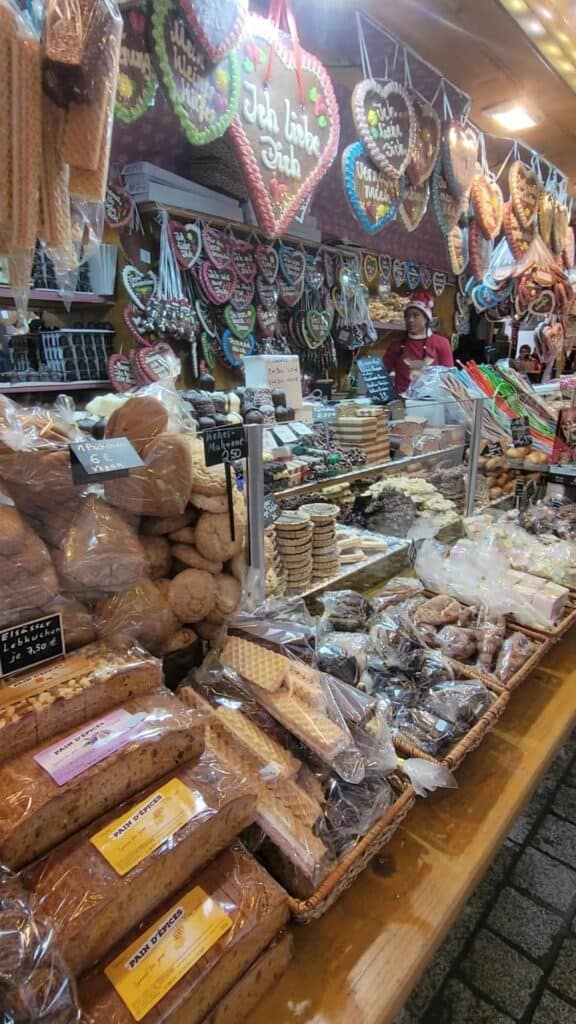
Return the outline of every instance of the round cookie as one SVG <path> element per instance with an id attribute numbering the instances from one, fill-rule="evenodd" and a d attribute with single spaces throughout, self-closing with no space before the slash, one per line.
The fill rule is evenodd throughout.
<path id="1" fill-rule="evenodd" d="M 198 622 L 205 618 L 214 608 L 216 597 L 216 588 L 214 577 L 206 571 L 191 568 L 179 573 L 171 582 L 169 590 L 169 604 L 177 617 L 182 623 Z"/>
<path id="2" fill-rule="evenodd" d="M 198 493 L 192 493 L 190 496 L 190 503 L 195 507 L 203 511 L 207 511 L 216 514 L 224 514 L 228 509 L 227 495 L 206 495 Z"/>
<path id="3" fill-rule="evenodd" d="M 163 404 L 154 398 L 143 396 L 136 396 L 129 399 L 121 406 L 112 413 L 105 427 L 105 438 L 126 436 L 138 453 L 154 437 L 166 430 L 168 422 L 168 414 Z"/>
<path id="4" fill-rule="evenodd" d="M 228 514 L 216 514 L 205 512 L 201 516 L 196 527 L 195 536 L 195 545 L 200 554 L 211 561 L 228 561 L 242 550 L 244 539 L 244 530 L 242 524 L 236 518 L 235 539 L 232 541 Z"/>
<path id="5" fill-rule="evenodd" d="M 232 615 L 237 609 L 240 603 L 241 595 L 241 586 L 239 582 L 231 576 L 224 574 L 216 577 L 216 600 L 215 605 L 209 616 L 213 617 L 216 615 L 225 619 Z"/>
<path id="6" fill-rule="evenodd" d="M 190 526 L 187 526 L 168 534 L 169 539 L 175 543 L 193 545 L 194 541 L 195 533 L 194 527 Z"/>
<path id="7" fill-rule="evenodd" d="M 222 561 L 212 561 L 205 558 L 191 545 L 181 544 L 177 544 L 172 546 L 172 556 L 185 566 L 192 568 L 204 570 L 214 575 L 222 574 L 223 566 Z"/>
<path id="8" fill-rule="evenodd" d="M 180 530 L 188 526 L 196 517 L 196 512 L 192 509 L 188 509 L 181 514 L 171 517 L 155 517 L 145 520 L 142 527 L 142 531 L 145 535 L 152 536 L 158 536 L 172 533 Z"/>
<path id="9" fill-rule="evenodd" d="M 196 450 L 192 450 L 192 456 L 193 470 L 191 491 L 197 494 L 203 494 L 207 496 L 226 495 L 226 481 L 225 470 L 223 465 L 208 468 L 204 465 L 203 458 Z"/>
<path id="10" fill-rule="evenodd" d="M 165 655 L 186 649 L 198 641 L 198 636 L 196 632 L 190 628 L 181 627 L 163 644 L 161 654 Z"/>
<path id="11" fill-rule="evenodd" d="M 170 570 L 172 555 L 171 547 L 168 541 L 164 537 L 146 536 L 142 535 L 139 539 L 144 551 L 146 562 L 146 573 L 152 580 L 164 577 Z"/>

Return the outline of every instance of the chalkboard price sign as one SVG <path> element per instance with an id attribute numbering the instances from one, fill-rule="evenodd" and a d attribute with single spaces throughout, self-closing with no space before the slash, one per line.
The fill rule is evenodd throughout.
<path id="1" fill-rule="evenodd" d="M 4 629 L 0 630 L 0 676 L 5 677 L 61 656 L 65 653 L 61 615 L 57 613 Z"/>
<path id="2" fill-rule="evenodd" d="M 378 403 L 387 404 L 396 400 L 398 396 L 391 378 L 386 369 L 381 358 L 376 356 L 367 356 L 357 360 L 357 368 L 363 379 L 369 396 Z"/>
<path id="3" fill-rule="evenodd" d="M 70 456 L 73 482 L 77 485 L 98 482 L 108 479 L 127 476 L 130 470 L 145 465 L 127 438 L 122 437 L 97 440 L 91 439 L 70 443 Z"/>
<path id="4" fill-rule="evenodd" d="M 225 463 L 232 463 L 247 457 L 247 444 L 244 425 L 206 429 L 202 435 L 204 443 L 205 460 L 207 467 Z"/>

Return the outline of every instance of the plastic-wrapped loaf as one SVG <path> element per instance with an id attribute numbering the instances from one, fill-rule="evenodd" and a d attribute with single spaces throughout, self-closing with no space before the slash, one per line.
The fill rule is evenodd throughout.
<path id="1" fill-rule="evenodd" d="M 184 708 L 167 690 L 137 698 L 86 723 L 74 731 L 61 734 L 48 744 L 22 754 L 0 766 L 0 791 L 4 794 L 0 811 L 0 858 L 12 868 L 18 868 L 32 861 L 123 800 L 185 762 L 197 759 L 203 750 L 203 730 L 201 721 Z"/>
<path id="2" fill-rule="evenodd" d="M 171 898 L 117 949 L 113 959 L 107 959 L 102 969 L 86 976 L 78 986 L 84 1024 L 131 1024 L 135 1018 L 147 1024 L 200 1024 L 276 936 L 289 917 L 285 893 L 240 844 L 236 843 L 195 876 L 177 898 Z"/>
<path id="3" fill-rule="evenodd" d="M 80 975 L 96 964 L 133 928 L 184 885 L 190 876 L 224 849 L 252 822 L 255 808 L 254 783 L 248 783 L 210 752 L 205 752 L 197 765 L 186 765 L 114 811 L 57 848 L 24 873 L 24 881 L 33 892 L 33 906 L 53 921 L 63 955 L 74 974 Z"/>

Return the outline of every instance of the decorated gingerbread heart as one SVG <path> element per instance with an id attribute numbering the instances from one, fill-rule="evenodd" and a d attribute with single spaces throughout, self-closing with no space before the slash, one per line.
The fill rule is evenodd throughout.
<path id="1" fill-rule="evenodd" d="M 257 271 L 257 267 L 255 259 L 253 247 L 251 243 L 242 239 L 233 239 L 231 245 L 232 262 L 236 270 L 237 277 L 241 280 L 247 282 L 254 281 Z"/>
<path id="2" fill-rule="evenodd" d="M 259 302 L 266 310 L 276 306 L 279 298 L 279 284 L 277 280 L 274 284 L 265 280 L 259 275 L 256 280 L 256 294 Z"/>
<path id="3" fill-rule="evenodd" d="M 511 165 L 509 171 L 509 180 L 510 198 L 520 225 L 527 229 L 532 227 L 537 213 L 541 188 L 538 176 L 535 170 L 529 167 L 520 160 L 516 160 Z"/>
<path id="4" fill-rule="evenodd" d="M 272 283 L 275 281 L 278 273 L 279 263 L 278 253 L 273 246 L 261 243 L 257 247 L 255 253 L 255 259 L 258 270 L 261 277 L 265 282 Z"/>
<path id="5" fill-rule="evenodd" d="M 200 229 L 197 224 L 190 223 L 186 224 L 173 220 L 168 225 L 169 238 L 172 250 L 177 263 L 182 269 L 189 270 L 193 267 L 199 258 L 202 251 L 202 239 Z"/>
<path id="6" fill-rule="evenodd" d="M 113 354 L 108 361 L 108 375 L 115 391 L 120 393 L 132 390 L 137 386 L 137 378 L 133 367 L 131 358 L 120 354 Z"/>
<path id="7" fill-rule="evenodd" d="M 268 309 L 259 306 L 256 311 L 258 328 L 264 337 L 274 337 L 276 333 L 278 325 L 278 310 L 276 306 Z"/>
<path id="8" fill-rule="evenodd" d="M 421 102 L 418 98 L 413 97 L 413 105 L 416 127 L 411 157 L 406 168 L 406 174 L 409 181 L 413 186 L 422 186 L 430 178 L 438 158 L 441 139 L 441 123 L 438 113 L 430 104 Z"/>
<path id="9" fill-rule="evenodd" d="M 250 13 L 238 50 L 241 66 L 241 95 L 239 109 L 231 124 L 230 135 L 246 180 L 260 227 L 274 238 L 284 232 L 324 174 L 337 152 L 339 133 L 338 105 L 327 71 L 313 55 L 299 47 L 301 75 L 297 75 L 295 53 L 291 40 L 280 33 L 272 21 Z"/>
<path id="10" fill-rule="evenodd" d="M 471 125 L 457 120 L 448 120 L 443 123 L 442 130 L 441 149 L 443 173 L 449 188 L 454 197 L 459 200 L 467 196 L 473 179 L 475 175 L 479 141 L 477 132 Z"/>
<path id="11" fill-rule="evenodd" d="M 256 344 L 253 335 L 241 339 L 237 337 L 229 330 L 225 330 L 222 336 L 220 344 L 226 362 L 233 367 L 239 367 L 243 366 L 244 357 L 252 354 L 255 350 Z"/>
<path id="12" fill-rule="evenodd" d="M 217 61 L 229 53 L 236 46 L 246 20 L 248 9 L 248 0 L 187 0 L 182 9 L 194 36 L 211 62 Z"/>
<path id="13" fill-rule="evenodd" d="M 469 235 L 468 228 L 455 225 L 447 235 L 446 238 L 447 250 L 452 273 L 457 276 L 463 273 L 468 264 L 469 258 Z"/>
<path id="14" fill-rule="evenodd" d="M 390 281 L 392 270 L 392 259 L 390 255 L 386 254 L 380 254 L 378 258 L 380 277 L 384 284 Z"/>
<path id="15" fill-rule="evenodd" d="M 403 179 L 388 174 L 377 168 L 368 157 L 367 153 L 362 143 L 356 142 L 345 149 L 342 155 L 342 172 L 346 194 L 352 213 L 365 231 L 371 234 L 378 232 L 395 219 L 402 198 L 404 187 Z"/>
<path id="16" fill-rule="evenodd" d="M 430 187 L 427 180 L 422 184 L 407 184 L 405 190 L 402 200 L 399 207 L 399 217 L 406 231 L 411 232 L 415 230 L 419 226 L 427 211 L 430 192 Z"/>
<path id="17" fill-rule="evenodd" d="M 372 253 L 368 252 L 364 254 L 362 262 L 362 276 L 365 284 L 369 287 L 373 285 L 379 278 L 379 269 L 377 256 Z"/>
<path id="18" fill-rule="evenodd" d="M 175 355 L 170 345 L 164 342 L 159 342 L 155 345 L 139 349 L 134 356 L 134 361 L 138 376 L 143 383 L 155 383 L 159 381 L 172 379 L 174 375 L 174 368 L 176 361 Z"/>
<path id="19" fill-rule="evenodd" d="M 243 340 L 253 333 L 256 320 L 256 312 L 255 307 L 251 306 L 244 310 L 240 310 L 234 309 L 231 305 L 227 305 L 224 309 L 224 320 L 228 328 L 236 338 Z"/>
<path id="20" fill-rule="evenodd" d="M 464 205 L 462 200 L 456 198 L 450 189 L 442 172 L 442 166 L 439 160 L 433 173 L 431 190 L 433 210 L 438 224 L 442 233 L 447 235 L 458 222 L 464 210 Z"/>
<path id="21" fill-rule="evenodd" d="M 406 265 L 406 283 L 410 291 L 415 291 L 420 286 L 421 280 L 420 268 L 419 264 L 414 261 L 408 261 Z"/>
<path id="22" fill-rule="evenodd" d="M 143 331 L 143 327 L 145 316 L 144 311 L 135 306 L 129 305 L 123 309 L 123 319 L 126 326 L 131 334 L 139 345 L 146 346 L 150 345 L 156 339 Z"/>
<path id="23" fill-rule="evenodd" d="M 120 51 L 116 98 L 114 112 L 116 118 L 126 124 L 132 123 L 145 113 L 152 104 L 158 83 L 152 65 L 147 36 L 147 17 L 145 5 L 139 4 L 121 12 L 123 21 L 122 40 Z"/>
<path id="24" fill-rule="evenodd" d="M 389 80 L 382 84 L 370 78 L 358 83 L 354 89 L 351 102 L 354 121 L 361 140 L 372 162 L 383 172 L 389 176 L 399 178 L 404 174 L 412 155 L 416 129 L 416 120 L 409 93 L 401 84 Z"/>
<path id="25" fill-rule="evenodd" d="M 143 310 L 147 302 L 155 293 L 157 286 L 157 276 L 151 271 L 142 272 L 130 264 L 126 264 L 122 271 L 122 279 L 125 289 L 134 305 Z"/>
<path id="26" fill-rule="evenodd" d="M 109 181 L 107 186 L 104 207 L 104 215 L 106 224 L 111 228 L 118 230 L 130 224 L 133 216 L 135 205 L 134 199 L 128 191 L 120 185 Z"/>
<path id="27" fill-rule="evenodd" d="M 520 261 L 525 255 L 533 239 L 533 229 L 527 229 L 521 225 L 517 216 L 512 200 L 504 204 L 503 226 L 505 235 L 511 252 L 515 260 Z"/>
<path id="28" fill-rule="evenodd" d="M 244 310 L 253 303 L 255 292 L 255 284 L 254 280 L 241 280 L 237 277 L 233 292 L 230 298 L 230 303 L 236 310 Z"/>
<path id="29" fill-rule="evenodd" d="M 302 297 L 304 288 L 304 283 L 303 279 L 295 283 L 286 281 L 281 278 L 278 279 L 279 300 L 285 305 L 291 308 L 295 307 Z"/>
<path id="30" fill-rule="evenodd" d="M 447 281 L 446 274 L 442 271 L 434 271 L 432 278 L 432 286 L 435 296 L 441 296 L 445 290 Z"/>
<path id="31" fill-rule="evenodd" d="M 313 291 L 318 292 L 322 288 L 325 283 L 325 277 L 322 258 L 317 255 L 309 255 L 306 257 L 305 278 L 305 285 Z"/>
<path id="32" fill-rule="evenodd" d="M 291 284 L 295 284 L 303 281 L 306 267 L 306 256 L 304 251 L 281 245 L 278 251 L 280 272 L 285 281 Z"/>
<path id="33" fill-rule="evenodd" d="M 210 225 L 205 225 L 202 230 L 202 241 L 205 253 L 207 258 L 216 268 L 221 269 L 230 265 L 232 261 L 232 246 L 233 240 L 232 236 Z"/>
<path id="34" fill-rule="evenodd" d="M 488 269 L 494 245 L 493 240 L 485 238 L 475 217 L 472 217 L 469 224 L 470 270 L 477 281 L 482 281 L 486 272 Z"/>
<path id="35" fill-rule="evenodd" d="M 218 305 L 223 305 L 229 302 L 234 291 L 236 280 L 236 273 L 232 266 L 219 268 L 209 261 L 205 261 L 200 267 L 198 274 L 200 284 L 208 301 Z"/>
<path id="36" fill-rule="evenodd" d="M 305 314 L 303 326 L 303 331 L 306 342 L 310 348 L 317 348 L 323 344 L 329 337 L 332 325 L 332 316 L 325 310 L 310 309 Z"/>
<path id="37" fill-rule="evenodd" d="M 183 9 L 176 0 L 155 0 L 150 6 L 152 30 L 151 34 L 155 63 L 169 101 L 187 139 L 192 145 L 205 145 L 225 134 L 238 108 L 240 89 L 240 73 L 237 53 L 234 49 L 217 63 L 207 57 L 183 15 Z M 211 6 L 218 9 L 218 2 Z"/>
<path id="38" fill-rule="evenodd" d="M 406 281 L 406 261 L 398 259 L 394 259 L 392 265 L 392 278 L 394 285 L 398 288 Z"/>
<path id="39" fill-rule="evenodd" d="M 432 271 L 430 267 L 426 265 L 420 265 L 420 276 L 422 288 L 426 291 L 429 291 L 432 285 Z"/>
<path id="40" fill-rule="evenodd" d="M 471 184 L 470 197 L 476 221 L 482 233 L 486 239 L 494 239 L 500 232 L 502 224 L 504 201 L 502 192 L 497 182 L 480 173 L 475 176 Z"/>

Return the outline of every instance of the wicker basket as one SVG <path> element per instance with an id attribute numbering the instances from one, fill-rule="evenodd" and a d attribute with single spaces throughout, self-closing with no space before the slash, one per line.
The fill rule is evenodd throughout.
<path id="1" fill-rule="evenodd" d="M 551 640 L 544 639 L 541 635 L 531 634 L 529 638 L 538 644 L 537 649 L 515 674 L 504 681 L 474 665 L 470 665 L 449 659 L 452 666 L 466 678 L 478 679 L 497 693 L 510 692 L 517 688 L 532 672 L 539 664 L 551 646 Z M 517 626 L 514 631 L 526 633 L 526 631 Z"/>
<path id="2" fill-rule="evenodd" d="M 356 845 L 353 849 L 343 856 L 311 897 L 304 901 L 288 895 L 289 905 L 293 919 L 300 923 L 306 923 L 319 918 L 329 909 L 364 869 L 372 858 L 388 843 L 415 803 L 415 789 L 404 779 L 400 784 L 399 776 L 395 774 L 393 785 L 402 790 L 395 802 Z"/>
<path id="3" fill-rule="evenodd" d="M 551 627 L 547 629 L 536 627 L 529 627 L 517 624 L 517 628 L 521 631 L 534 638 L 545 638 L 553 642 L 555 642 L 564 636 L 576 623 L 576 597 L 572 593 L 570 599 L 569 610 L 565 616 L 559 621 L 555 627 Z"/>
<path id="4" fill-rule="evenodd" d="M 405 758 L 412 757 L 421 758 L 435 763 L 439 763 L 452 770 L 458 767 L 469 753 L 478 747 L 484 738 L 504 713 L 510 699 L 510 691 L 502 691 L 500 686 L 495 686 L 486 680 L 480 680 L 498 696 L 494 703 L 468 732 L 440 759 L 424 752 L 407 738 L 402 736 L 394 737 L 394 744 L 399 753 Z"/>

